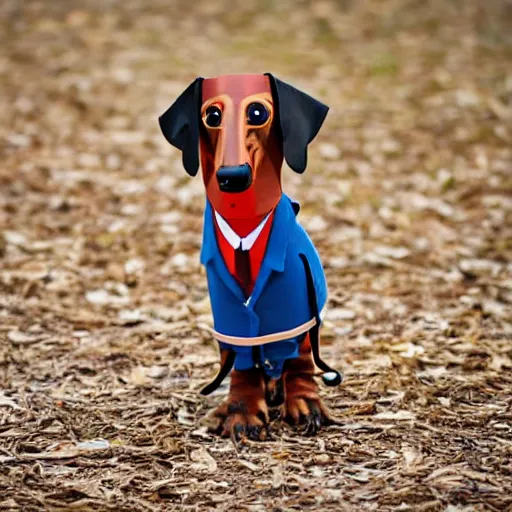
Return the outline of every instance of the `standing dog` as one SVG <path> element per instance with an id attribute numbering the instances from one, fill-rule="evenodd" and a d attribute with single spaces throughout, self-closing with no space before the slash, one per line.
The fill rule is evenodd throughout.
<path id="1" fill-rule="evenodd" d="M 306 424 L 306 434 L 312 435 L 329 422 L 329 413 L 320 398 L 314 377 L 315 365 L 324 371 L 323 380 L 328 386 L 341 383 L 341 375 L 319 359 L 319 342 L 320 312 L 326 302 L 327 294 L 324 272 L 318 255 L 309 237 L 295 219 L 300 207 L 281 192 L 281 168 L 284 158 L 295 172 L 304 173 L 307 162 L 307 147 L 319 131 L 329 107 L 269 74 L 261 75 L 231 75 L 195 80 L 159 119 L 161 129 L 168 142 L 182 151 L 183 165 L 190 176 L 196 175 L 201 162 L 207 198 L 205 213 L 201 263 L 205 266 L 214 321 L 214 337 L 220 344 L 221 368 L 215 380 L 201 391 L 208 395 L 218 386 L 234 365 L 228 400 L 214 411 L 215 430 L 238 440 L 246 438 L 265 439 L 269 422 L 269 407 L 281 407 L 283 417 L 294 424 Z"/>

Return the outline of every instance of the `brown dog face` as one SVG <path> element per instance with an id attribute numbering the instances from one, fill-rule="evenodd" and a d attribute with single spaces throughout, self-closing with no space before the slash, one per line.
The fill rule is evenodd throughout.
<path id="1" fill-rule="evenodd" d="M 230 75 L 204 80 L 202 84 L 202 99 L 200 136 L 201 162 L 207 195 L 214 209 L 227 219 L 249 218 L 266 214 L 277 204 L 281 195 L 280 172 L 283 160 L 282 139 L 276 119 L 269 77 L 262 75 Z"/>
<path id="2" fill-rule="evenodd" d="M 281 196 L 280 170 L 284 156 L 289 166 L 296 172 L 303 173 L 307 163 L 307 146 L 316 135 L 326 116 L 328 108 L 320 102 L 269 74 L 261 75 L 229 75 L 206 79 L 197 78 L 159 119 L 161 129 L 167 140 L 182 151 L 184 168 L 191 175 L 196 175 L 199 165 L 199 145 L 201 150 L 201 161 L 207 196 L 214 209 L 227 219 L 241 219 L 258 217 L 267 213 L 274 208 Z"/>

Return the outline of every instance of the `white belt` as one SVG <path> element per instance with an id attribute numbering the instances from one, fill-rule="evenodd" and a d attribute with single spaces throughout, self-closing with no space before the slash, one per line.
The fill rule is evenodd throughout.
<path id="1" fill-rule="evenodd" d="M 252 337 L 241 337 L 225 335 L 217 331 L 213 330 L 213 334 L 215 339 L 222 342 L 237 346 L 244 346 L 248 347 L 261 345 L 290 339 L 300 335 L 310 330 L 314 326 L 316 325 L 316 319 L 312 317 L 312 319 L 292 329 L 262 336 Z"/>

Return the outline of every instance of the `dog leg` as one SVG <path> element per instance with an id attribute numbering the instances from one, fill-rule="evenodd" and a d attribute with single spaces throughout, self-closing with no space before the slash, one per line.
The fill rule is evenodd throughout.
<path id="1" fill-rule="evenodd" d="M 318 386 L 314 379 L 315 366 L 312 357 L 309 333 L 300 346 L 299 357 L 288 362 L 284 376 L 285 382 L 285 401 L 283 415 L 284 419 L 292 424 L 305 424 L 305 429 L 304 434 L 309 436 L 316 435 L 322 425 L 330 425 L 333 421 L 331 415 L 321 399 L 318 392 Z"/>
<path id="2" fill-rule="evenodd" d="M 254 440 L 264 440 L 268 434 L 268 409 L 265 398 L 265 382 L 260 368 L 242 371 L 233 370 L 231 374 L 231 385 L 228 399 L 212 412 L 213 424 L 209 429 L 224 436 L 229 436 L 236 442 L 244 441 L 248 438 Z"/>

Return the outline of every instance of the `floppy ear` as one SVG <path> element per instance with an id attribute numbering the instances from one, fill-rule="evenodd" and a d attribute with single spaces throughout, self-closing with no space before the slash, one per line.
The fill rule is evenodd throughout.
<path id="1" fill-rule="evenodd" d="M 159 117 L 159 124 L 162 132 L 166 139 L 169 143 L 182 151 L 182 157 L 183 165 L 188 174 L 192 176 L 196 176 L 199 166 L 199 131 L 201 88 L 202 78 L 197 78 L 176 100 L 166 112 Z"/>
<path id="2" fill-rule="evenodd" d="M 277 106 L 283 141 L 284 156 L 289 166 L 297 173 L 304 173 L 307 163 L 307 146 L 314 139 L 323 123 L 329 109 L 327 106 L 299 90 L 279 80 L 269 73 L 266 73 L 270 80 L 274 102 L 277 102 Z"/>

